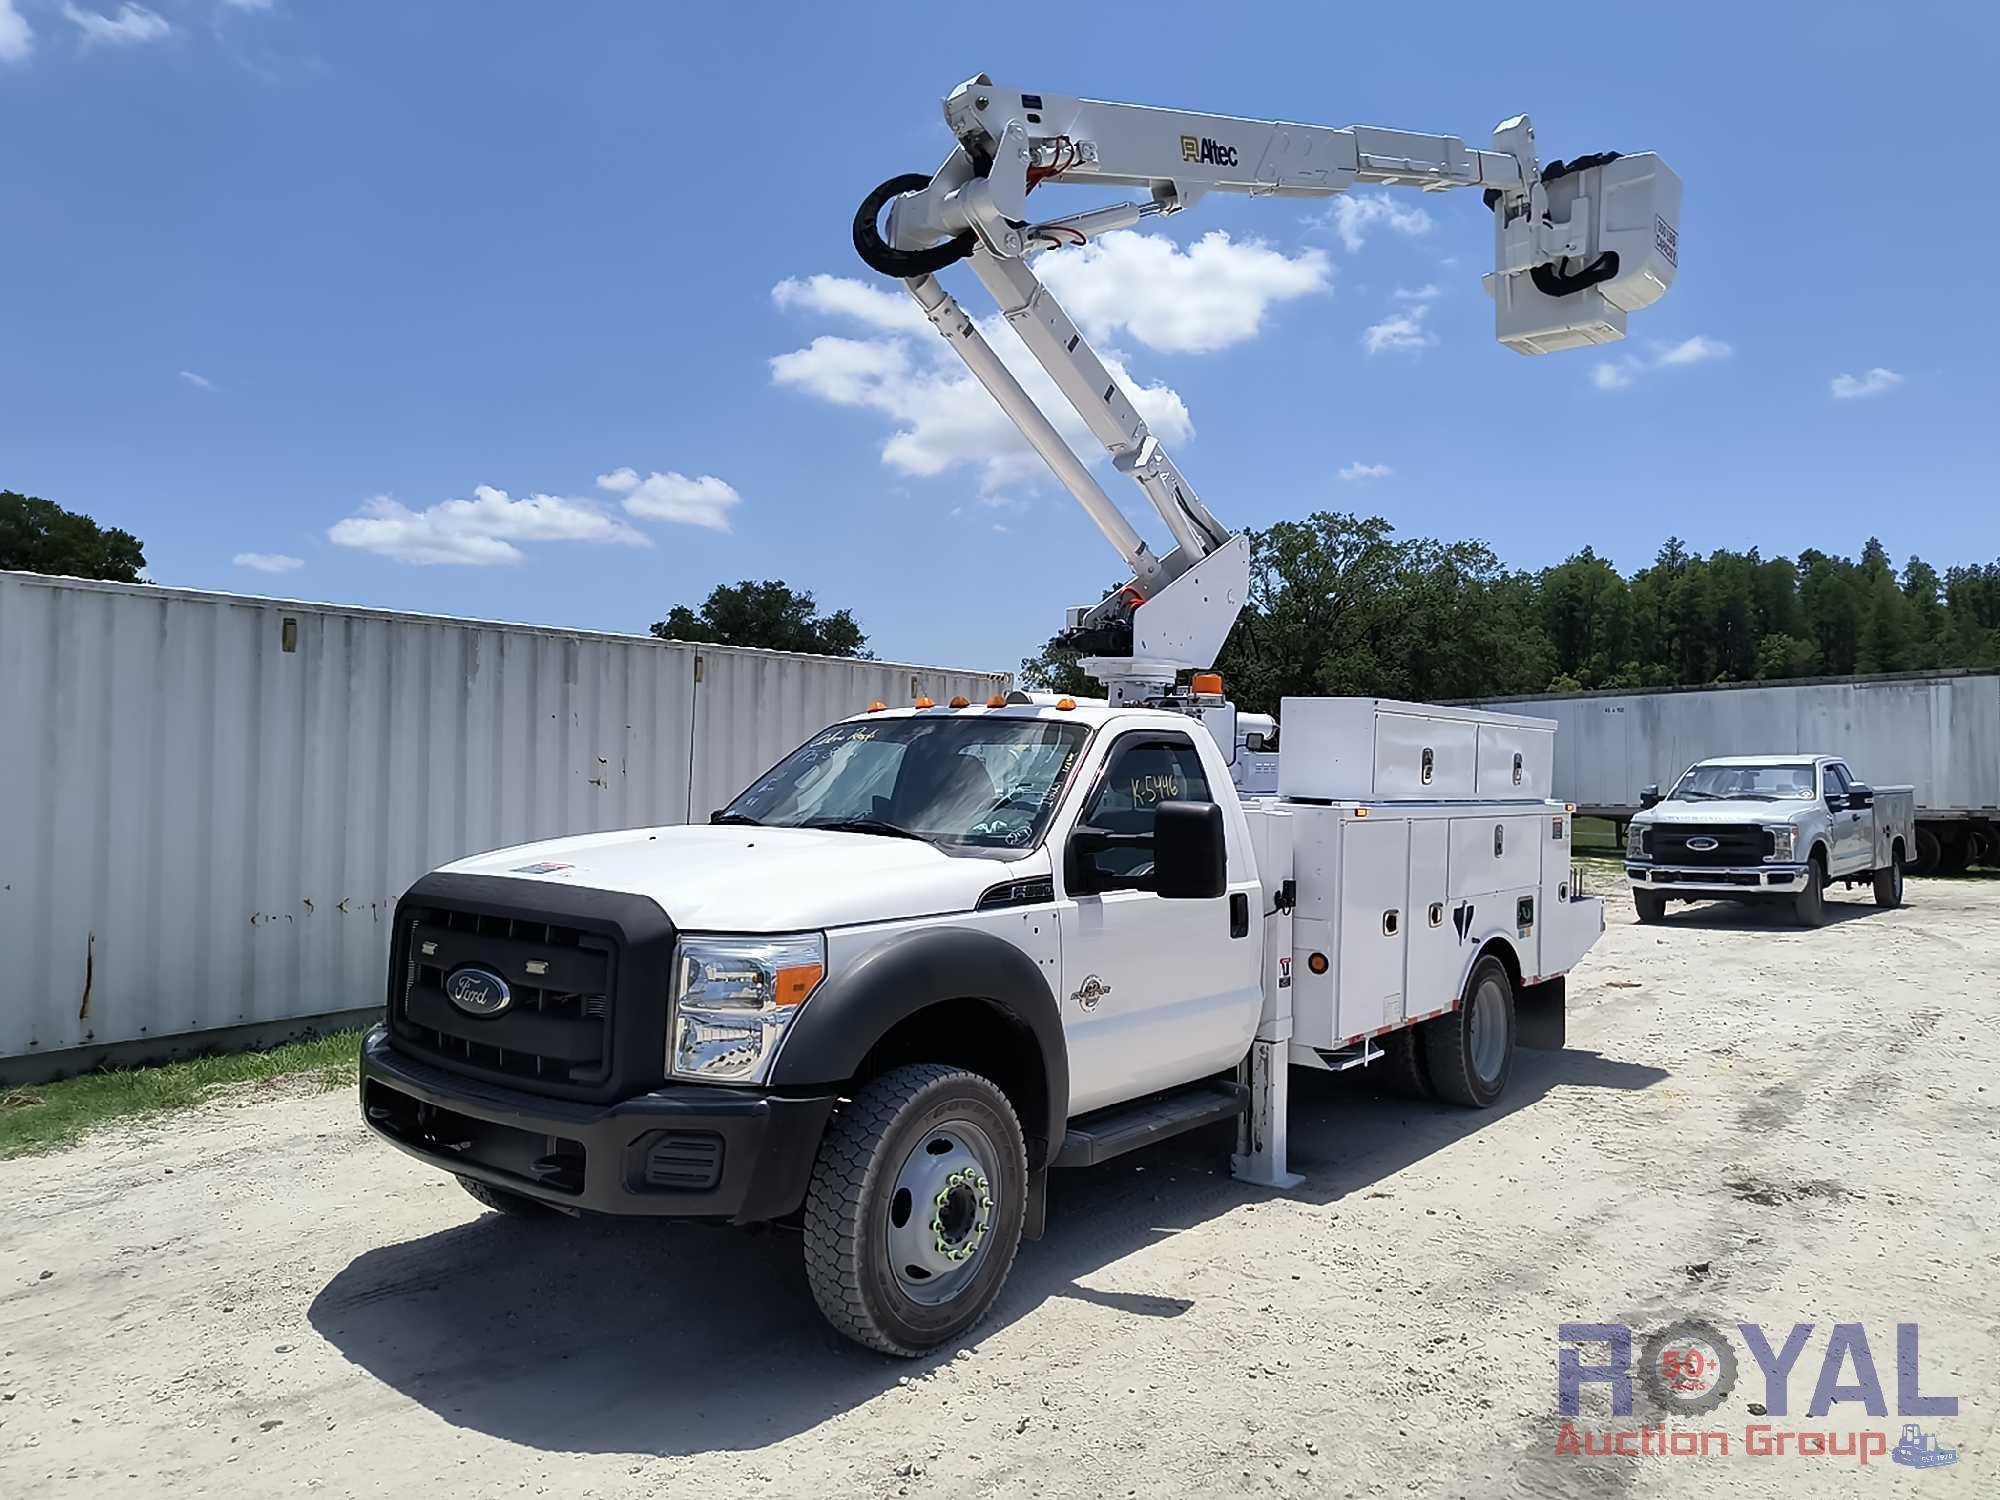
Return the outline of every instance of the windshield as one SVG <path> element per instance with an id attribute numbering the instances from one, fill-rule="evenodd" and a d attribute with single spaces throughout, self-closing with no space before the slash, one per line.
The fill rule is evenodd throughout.
<path id="1" fill-rule="evenodd" d="M 1811 800 L 1816 796 L 1814 766 L 1809 763 L 1768 765 L 1699 765 L 1690 769 L 1673 789 L 1669 800 L 1697 801 L 1716 800 Z"/>
<path id="2" fill-rule="evenodd" d="M 750 787 L 719 815 L 722 819 L 786 827 L 825 827 L 885 836 L 909 835 L 947 846 L 1023 850 L 1039 840 L 1088 736 L 1085 725 L 982 715 L 963 718 L 910 718 L 836 724 L 814 736 Z"/>

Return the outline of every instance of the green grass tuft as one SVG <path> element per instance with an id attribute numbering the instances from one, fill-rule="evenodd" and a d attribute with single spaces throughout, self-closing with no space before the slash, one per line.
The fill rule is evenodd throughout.
<path id="1" fill-rule="evenodd" d="M 109 1070 L 48 1083 L 0 1090 L 0 1160 L 58 1149 L 104 1127 L 196 1107 L 228 1087 L 281 1078 L 308 1077 L 320 1092 L 355 1084 L 360 1034 L 344 1031 L 267 1050 L 227 1053 L 138 1068 Z"/>

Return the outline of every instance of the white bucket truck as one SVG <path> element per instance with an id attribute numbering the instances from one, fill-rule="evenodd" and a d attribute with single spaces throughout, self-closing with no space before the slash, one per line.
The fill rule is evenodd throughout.
<path id="1" fill-rule="evenodd" d="M 1209 1123 L 1239 1121 L 1238 1176 L 1285 1187 L 1288 1070 L 1386 1065 L 1401 1082 L 1477 1108 L 1501 1097 L 1517 1045 L 1561 1045 L 1563 976 L 1602 931 L 1602 906 L 1571 883 L 1569 809 L 1549 799 L 1554 726 L 1541 720 L 1372 699 L 1290 699 L 1281 704 L 1276 796 L 1268 796 L 1270 724 L 1237 714 L 1209 669 L 1248 594 L 1249 540 L 1217 523 L 1027 262 L 1212 193 L 1323 198 L 1362 183 L 1481 189 L 1494 218 L 1498 336 L 1523 353 L 1610 340 L 1672 281 L 1679 182 L 1655 157 L 1590 157 L 1540 168 L 1525 117 L 1503 123 L 1489 152 L 1448 136 L 1235 119 L 1009 90 L 977 77 L 944 102 L 957 146 L 937 173 L 885 182 L 856 215 L 856 248 L 906 289 L 1131 567 L 1130 580 L 1067 622 L 1108 694 L 1100 703 L 1032 695 L 872 708 L 815 735 L 703 826 L 618 831 L 479 855 L 423 877 L 397 906 L 386 1019 L 364 1042 L 360 1093 L 368 1125 L 505 1213 L 602 1212 L 789 1224 L 802 1230 L 813 1295 L 834 1325 L 864 1345 L 907 1356 L 957 1338 L 992 1305 L 1022 1239 L 1041 1235 L 1046 1178 Z M 1023 390 L 934 273 L 963 259 L 1176 541 L 1157 556 Z M 1026 193 L 1054 180 L 1140 186 L 1148 199 L 1034 223 Z"/>

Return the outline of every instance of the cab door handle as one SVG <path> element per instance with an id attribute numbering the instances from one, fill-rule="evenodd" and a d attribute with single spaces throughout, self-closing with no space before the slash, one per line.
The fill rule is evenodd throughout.
<path id="1" fill-rule="evenodd" d="M 1230 935 L 1233 940 L 1248 937 L 1250 920 L 1248 894 L 1241 892 L 1231 893 L 1229 904 L 1230 916 Z"/>

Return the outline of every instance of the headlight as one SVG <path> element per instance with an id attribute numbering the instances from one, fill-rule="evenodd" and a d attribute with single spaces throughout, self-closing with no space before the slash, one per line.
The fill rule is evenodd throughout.
<path id="1" fill-rule="evenodd" d="M 1627 858 L 1638 859 L 1646 856 L 1646 828 L 1636 823 L 1628 824 Z"/>
<path id="2" fill-rule="evenodd" d="M 822 934 L 783 937 L 699 936 L 682 939 L 675 962 L 668 1072 L 675 1077 L 709 1082 L 762 1083 L 789 1024 L 825 974 L 825 946 Z"/>
<path id="3" fill-rule="evenodd" d="M 1772 842 L 1772 850 L 1763 857 L 1768 862 L 1791 862 L 1795 859 L 1796 831 L 1791 824 L 1767 826 L 1765 830 Z"/>

